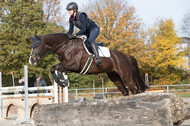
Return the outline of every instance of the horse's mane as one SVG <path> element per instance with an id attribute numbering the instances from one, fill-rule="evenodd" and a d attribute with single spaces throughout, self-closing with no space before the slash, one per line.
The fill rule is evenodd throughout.
<path id="1" fill-rule="evenodd" d="M 45 43 L 46 42 L 50 42 L 51 44 L 52 41 L 56 41 L 58 43 L 62 42 L 68 38 L 67 34 L 61 33 L 52 33 L 54 34 L 49 34 L 42 36 L 42 37 Z"/>
<path id="2" fill-rule="evenodd" d="M 59 36 L 66 36 L 68 34 L 60 33 L 51 33 L 53 34 L 48 34 L 42 37 L 46 37 Z"/>
<path id="3" fill-rule="evenodd" d="M 68 34 L 60 33 L 52 33 L 54 34 L 49 34 L 42 36 L 42 37 L 45 43 L 46 42 L 52 43 L 56 41 L 57 44 L 61 43 L 65 40 L 69 39 L 67 35 Z M 77 44 L 79 44 L 75 42 L 77 41 L 81 41 L 82 43 L 82 39 L 78 39 L 80 38 L 74 40 L 76 41 L 73 43 Z M 71 42 L 73 42 L 72 40 Z"/>

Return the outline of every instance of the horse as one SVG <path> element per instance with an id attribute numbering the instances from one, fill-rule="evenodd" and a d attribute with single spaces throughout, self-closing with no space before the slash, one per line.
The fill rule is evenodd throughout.
<path id="1" fill-rule="evenodd" d="M 50 34 L 42 36 L 39 36 L 35 34 L 35 37 L 30 36 L 33 41 L 32 46 L 31 53 L 29 59 L 29 63 L 34 66 L 37 66 L 39 61 L 50 52 L 56 53 L 60 62 L 50 68 L 50 71 L 52 75 L 56 82 L 62 86 L 64 86 L 59 83 L 60 81 L 59 76 L 57 76 L 56 71 L 61 72 L 71 72 L 80 73 L 89 57 L 89 55 L 86 51 L 83 45 L 83 40 L 79 38 L 69 39 L 67 35 L 62 33 L 56 33 L 54 34 Z M 90 67 L 86 73 L 87 74 L 92 74 L 107 73 L 108 76 L 110 80 L 114 83 L 124 96 L 125 96 L 129 95 L 129 91 L 133 94 L 135 94 L 145 92 L 148 87 L 144 82 L 140 74 L 138 66 L 136 59 L 132 56 L 128 54 L 125 54 L 119 51 L 115 50 L 109 50 L 110 52 L 110 57 L 101 57 L 102 62 L 102 66 L 97 66 L 93 60 Z"/>

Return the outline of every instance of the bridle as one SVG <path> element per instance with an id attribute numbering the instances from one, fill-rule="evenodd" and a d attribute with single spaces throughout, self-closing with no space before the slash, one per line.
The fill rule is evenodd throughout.
<path id="1" fill-rule="evenodd" d="M 43 44 L 42 40 L 38 40 L 38 41 L 33 42 L 32 46 L 32 50 L 33 50 L 41 45 L 41 47 L 39 51 L 37 52 L 39 53 L 33 54 L 31 52 L 30 56 L 34 56 L 35 57 L 39 55 L 41 59 L 42 56 L 44 55 L 41 55 L 42 53 L 43 48 Z"/>
<path id="2" fill-rule="evenodd" d="M 32 55 L 32 52 L 30 56 L 35 56 L 33 57 L 39 56 L 40 58 L 41 59 L 47 55 L 53 52 L 54 52 L 60 47 L 67 41 L 69 40 L 69 38 L 65 40 L 60 44 L 53 49 L 51 49 L 45 54 L 42 52 L 44 47 L 43 48 L 44 44 L 42 40 L 41 40 L 34 42 L 33 41 L 32 48 L 33 49 L 39 47 L 41 44 L 41 47 L 39 51 L 37 51 L 39 52 L 34 55 Z M 67 45 L 63 50 L 62 52 L 63 52 L 67 49 Z"/>

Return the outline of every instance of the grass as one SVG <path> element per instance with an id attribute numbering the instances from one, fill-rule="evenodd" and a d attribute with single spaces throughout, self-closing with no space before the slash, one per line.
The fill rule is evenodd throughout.
<path id="1" fill-rule="evenodd" d="M 190 97 L 190 94 L 181 94 L 178 96 L 183 97 Z"/>

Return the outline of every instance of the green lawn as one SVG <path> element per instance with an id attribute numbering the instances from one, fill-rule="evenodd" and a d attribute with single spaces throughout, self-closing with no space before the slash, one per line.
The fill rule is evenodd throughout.
<path id="1" fill-rule="evenodd" d="M 183 97 L 190 97 L 190 94 L 181 94 L 178 96 Z"/>

